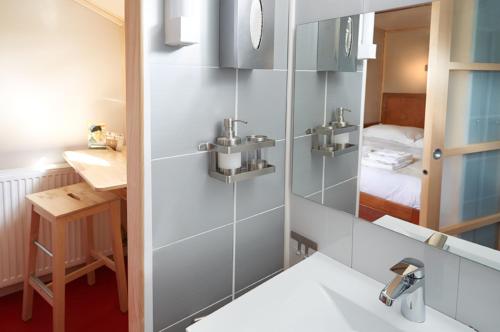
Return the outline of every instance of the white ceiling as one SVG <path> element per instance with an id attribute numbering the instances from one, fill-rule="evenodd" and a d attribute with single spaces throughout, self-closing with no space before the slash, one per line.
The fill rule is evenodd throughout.
<path id="1" fill-rule="evenodd" d="M 375 22 L 375 26 L 380 29 L 385 30 L 396 30 L 418 28 L 426 27 L 430 27 L 431 9 L 431 5 L 426 5 L 428 6 L 423 6 L 405 9 L 397 11 L 393 11 L 376 14 Z"/>

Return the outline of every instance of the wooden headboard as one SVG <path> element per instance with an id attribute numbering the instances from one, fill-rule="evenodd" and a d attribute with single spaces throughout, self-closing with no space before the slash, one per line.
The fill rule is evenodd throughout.
<path id="1" fill-rule="evenodd" d="M 426 94 L 396 93 L 384 93 L 382 102 L 381 123 L 386 124 L 424 128 L 425 116 L 425 112 Z"/>

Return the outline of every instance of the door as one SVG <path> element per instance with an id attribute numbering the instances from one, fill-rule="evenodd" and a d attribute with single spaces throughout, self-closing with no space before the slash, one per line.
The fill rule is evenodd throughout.
<path id="1" fill-rule="evenodd" d="M 471 236 L 471 231 L 488 228 L 495 238 L 497 248 L 500 249 L 500 143 L 500 19 L 500 0 L 442 0 L 433 2 L 432 9 L 425 130 L 426 142 L 424 147 L 420 225 L 452 235 L 465 234 Z"/>

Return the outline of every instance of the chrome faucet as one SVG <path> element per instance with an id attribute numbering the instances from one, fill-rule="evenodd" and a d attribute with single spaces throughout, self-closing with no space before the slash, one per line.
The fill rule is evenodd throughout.
<path id="1" fill-rule="evenodd" d="M 390 269 L 398 275 L 382 290 L 379 296 L 379 300 L 387 306 L 392 306 L 393 302 L 401 297 L 401 312 L 404 317 L 411 321 L 421 323 L 425 321 L 425 307 L 424 286 L 425 282 L 424 265 L 421 261 L 411 258 L 405 258 Z"/>

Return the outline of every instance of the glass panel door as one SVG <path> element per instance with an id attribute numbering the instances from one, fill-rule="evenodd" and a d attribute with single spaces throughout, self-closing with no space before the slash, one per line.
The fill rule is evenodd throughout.
<path id="1" fill-rule="evenodd" d="M 428 195 L 421 222 L 426 226 L 494 248 L 500 249 L 500 134 L 500 19 L 500 0 L 443 0 L 433 6 L 434 24 L 434 43 L 441 52 L 435 54 L 435 61 L 430 60 L 429 85 L 437 90 L 428 89 L 428 96 L 432 121 L 427 122 L 433 125 L 431 143 L 427 145 L 424 152 L 426 160 L 424 173 L 430 173 L 424 181 L 423 196 Z M 447 98 L 441 101 L 438 92 L 446 92 Z M 439 204 L 434 204 L 429 197 L 433 197 L 439 199 Z M 440 196 L 433 195 L 433 191 L 438 191 Z"/>

